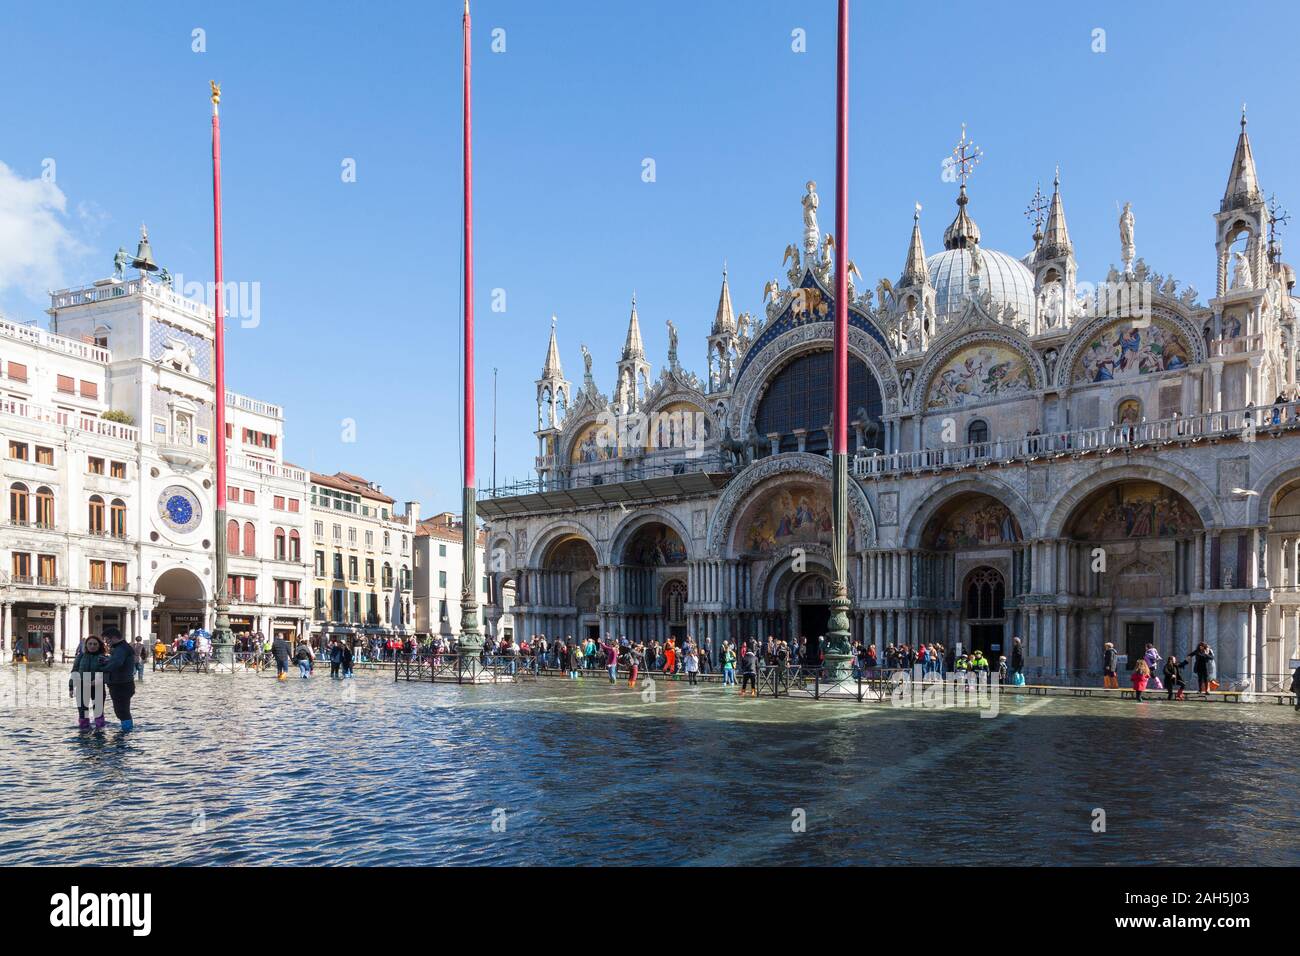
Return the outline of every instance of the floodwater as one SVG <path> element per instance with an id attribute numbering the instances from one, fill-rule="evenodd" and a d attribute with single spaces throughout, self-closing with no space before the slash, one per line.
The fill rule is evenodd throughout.
<path id="1" fill-rule="evenodd" d="M 1290 706 L 1108 701 L 1064 698 L 1002 699 L 998 716 L 985 720 L 973 709 L 896 708 L 887 703 L 738 699 L 733 691 L 658 681 L 652 696 L 596 677 L 483 687 L 394 683 L 389 672 L 363 673 L 350 682 L 332 681 L 320 671 L 310 680 L 192 674 L 147 675 L 135 698 L 136 731 L 79 732 L 65 694 L 59 706 L 32 706 L 33 695 L 12 692 L 15 670 L 3 668 L 10 692 L 0 695 L 0 864 L 378 865 L 383 864 L 1124 864 L 1297 865 L 1300 860 L 1300 718 Z"/>

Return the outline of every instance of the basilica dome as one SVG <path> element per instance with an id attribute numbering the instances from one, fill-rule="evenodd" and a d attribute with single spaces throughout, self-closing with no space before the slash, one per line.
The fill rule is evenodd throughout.
<path id="1" fill-rule="evenodd" d="M 980 280 L 980 292 L 989 291 L 995 309 L 1011 304 L 1021 320 L 1028 321 L 1032 318 L 1035 306 L 1034 279 L 1032 272 L 1019 260 L 1009 255 L 980 247 L 983 264 Z M 969 293 L 969 276 L 972 257 L 969 248 L 955 248 L 946 250 L 930 257 L 925 261 L 936 295 L 936 312 L 941 319 L 955 315 L 963 310 Z"/>

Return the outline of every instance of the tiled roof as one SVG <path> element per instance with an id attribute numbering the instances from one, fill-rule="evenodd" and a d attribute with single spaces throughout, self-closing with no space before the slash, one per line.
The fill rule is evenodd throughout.
<path id="1" fill-rule="evenodd" d="M 323 486 L 353 493 L 369 499 L 390 504 L 394 504 L 396 500 L 375 490 L 369 486 L 367 480 L 359 476 L 341 472 L 331 476 L 312 472 L 311 477 L 312 482 Z"/>
<path id="2" fill-rule="evenodd" d="M 416 537 L 426 537 L 461 544 L 463 531 L 459 517 L 455 518 L 454 523 L 448 525 L 445 514 L 432 517 L 420 522 L 417 527 Z M 476 535 L 478 546 L 486 546 L 486 535 L 481 529 Z"/>

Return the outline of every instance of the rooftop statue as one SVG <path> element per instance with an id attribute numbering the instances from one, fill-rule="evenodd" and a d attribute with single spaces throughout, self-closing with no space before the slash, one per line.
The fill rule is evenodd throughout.
<path id="1" fill-rule="evenodd" d="M 817 212 L 819 205 L 819 198 L 817 194 L 815 181 L 809 181 L 806 185 L 807 192 L 801 201 L 803 207 L 804 231 L 804 249 L 806 257 L 810 259 L 815 258 L 819 244 L 820 232 L 817 217 Z"/>
<path id="2" fill-rule="evenodd" d="M 1120 218 L 1119 224 L 1122 252 L 1122 259 L 1126 274 L 1131 274 L 1133 270 L 1133 263 L 1135 256 L 1134 230 L 1135 218 L 1131 208 L 1131 202 L 1125 202 Z"/>

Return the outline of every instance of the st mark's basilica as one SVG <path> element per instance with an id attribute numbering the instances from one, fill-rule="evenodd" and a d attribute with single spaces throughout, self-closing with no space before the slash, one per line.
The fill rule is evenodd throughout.
<path id="1" fill-rule="evenodd" d="M 1028 673 L 1040 681 L 1084 681 L 1099 673 L 1104 642 L 1135 658 L 1150 641 L 1167 656 L 1209 642 L 1224 686 L 1273 688 L 1300 654 L 1300 409 L 1297 398 L 1295 275 L 1282 260 L 1275 211 L 1260 186 L 1244 115 L 1221 200 L 1207 198 L 1206 253 L 1216 256 L 1216 287 L 1207 298 L 1136 256 L 1134 209 L 1126 205 L 1119 222 L 1120 265 L 1089 283 L 1079 278 L 1060 185 L 1038 201 L 1032 252 L 1018 257 L 984 245 L 966 184 L 974 155 L 964 137 L 956 152 L 957 209 L 938 252 L 927 256 L 918 207 L 898 279 L 869 287 L 850 263 L 850 587 L 853 639 L 884 645 L 937 641 L 998 656 L 1020 635 L 1028 648 Z M 815 183 L 806 184 L 801 240 L 786 248 L 781 277 L 767 283 L 764 315 L 735 314 L 725 274 L 707 340 L 708 367 L 703 379 L 680 365 L 673 324 L 666 366 L 651 371 L 634 302 L 611 396 L 598 386 L 587 349 L 581 384 L 565 379 L 554 325 L 538 383 L 537 481 L 482 498 L 491 588 L 485 617 L 492 634 L 710 638 L 817 637 L 826 631 L 831 574 L 830 460 L 833 237 L 821 232 Z"/>

